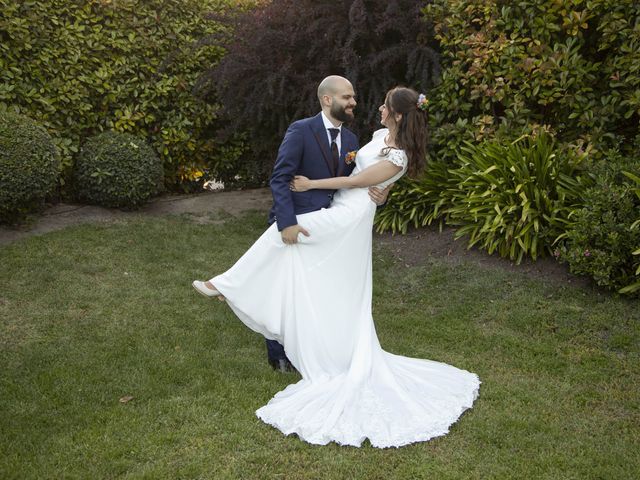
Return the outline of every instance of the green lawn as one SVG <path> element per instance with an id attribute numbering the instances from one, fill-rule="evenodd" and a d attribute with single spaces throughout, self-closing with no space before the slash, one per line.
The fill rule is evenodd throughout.
<path id="1" fill-rule="evenodd" d="M 478 373 L 483 383 L 478 401 L 443 438 L 398 449 L 379 450 L 369 447 L 311 446 L 261 423 L 253 412 L 297 376 L 274 373 L 266 364 L 263 339 L 244 327 L 224 305 L 195 294 L 189 282 L 227 269 L 264 229 L 264 212 L 236 220 L 212 217 L 217 223 L 199 224 L 186 217 L 136 218 L 120 223 L 76 227 L 19 242 L 0 250 L 0 479 L 83 478 L 396 479 L 636 479 L 640 470 L 640 303 L 553 281 L 536 280 L 498 268 L 436 260 L 408 268 L 379 245 L 374 251 L 374 315 L 383 348 L 394 353 L 443 361 Z M 129 395 L 135 398 L 124 404 L 118 399 Z"/>

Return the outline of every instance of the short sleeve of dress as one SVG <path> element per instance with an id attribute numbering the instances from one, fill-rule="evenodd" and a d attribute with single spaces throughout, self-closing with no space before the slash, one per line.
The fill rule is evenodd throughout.
<path id="1" fill-rule="evenodd" d="M 388 154 L 385 158 L 385 160 L 389 161 L 395 165 L 404 168 L 407 164 L 407 157 L 404 151 L 396 149 L 391 149 Z"/>

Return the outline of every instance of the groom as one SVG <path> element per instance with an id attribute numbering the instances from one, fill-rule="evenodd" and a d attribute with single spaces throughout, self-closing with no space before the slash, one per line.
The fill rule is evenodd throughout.
<path id="1" fill-rule="evenodd" d="M 354 89 L 347 79 L 336 75 L 327 77 L 320 83 L 317 93 L 322 111 L 315 116 L 297 121 L 290 125 L 280 146 L 270 182 L 273 198 L 273 206 L 269 215 L 269 224 L 276 222 L 284 243 L 288 245 L 297 244 L 299 234 L 307 236 L 311 234 L 297 223 L 296 215 L 318 210 L 329 207 L 334 195 L 335 190 L 310 190 L 303 192 L 291 192 L 289 183 L 295 175 L 303 175 L 312 179 L 316 179 L 350 175 L 354 168 L 355 162 L 346 163 L 345 156 L 350 152 L 355 152 L 358 148 L 358 138 L 342 124 L 353 120 L 353 111 L 356 105 Z M 283 346 L 274 340 L 267 340 L 268 361 L 273 368 L 282 372 L 293 371 L 294 369 L 285 354 Z M 371 187 L 368 194 L 377 205 L 383 204 L 386 200 L 389 188 L 381 190 Z"/>

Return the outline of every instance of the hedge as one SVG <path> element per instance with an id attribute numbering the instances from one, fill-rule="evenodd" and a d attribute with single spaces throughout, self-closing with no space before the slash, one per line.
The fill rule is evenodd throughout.
<path id="1" fill-rule="evenodd" d="M 439 158 L 453 158 L 457 147 L 463 139 L 479 140 L 492 137 L 499 125 L 505 124 L 518 130 L 524 125 L 536 123 L 550 126 L 561 143 L 569 142 L 596 150 L 603 150 L 614 140 L 622 138 L 628 146 L 640 130 L 640 2 L 609 0 L 524 0 L 516 2 L 475 0 L 434 0 L 423 12 L 433 22 L 442 52 L 442 81 L 432 93 L 432 114 L 434 130 L 433 154 Z"/>
<path id="2" fill-rule="evenodd" d="M 230 0 L 133 0 L 74 2 L 63 0 L 0 0 L 0 110 L 13 110 L 30 116 L 46 127 L 60 151 L 63 170 L 68 175 L 83 139 L 105 130 L 128 132 L 147 139 L 163 159 L 168 186 L 202 175 L 217 147 L 208 128 L 216 116 L 217 106 L 198 101 L 190 91 L 202 68 L 216 62 L 224 53 L 223 48 L 197 41 L 224 28 L 214 21 L 204 19 L 205 12 L 224 9 L 235 3 Z"/>

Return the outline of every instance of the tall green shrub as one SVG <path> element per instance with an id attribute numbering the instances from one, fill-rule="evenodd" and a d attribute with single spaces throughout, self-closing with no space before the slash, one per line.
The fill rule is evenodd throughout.
<path id="1" fill-rule="evenodd" d="M 222 48 L 198 40 L 220 30 L 220 24 L 204 18 L 205 11 L 226 9 L 235 2 L 227 0 L 133 0 L 71 2 L 64 0 L 0 0 L 0 110 L 14 109 L 30 116 L 46 127 L 61 152 L 63 169 L 68 173 L 82 140 L 105 129 L 127 132 L 147 139 L 163 159 L 168 184 L 173 185 L 200 175 L 216 152 L 217 147 L 208 128 L 216 116 L 217 106 L 200 101 L 192 95 L 191 89 L 202 68 L 216 62 L 223 54 Z"/>
<path id="2" fill-rule="evenodd" d="M 0 112 L 0 222 L 11 222 L 16 220 L 26 213 L 41 206 L 44 200 L 56 187 L 58 176 L 59 156 L 51 138 L 44 128 L 25 116 L 7 112 Z"/>
<path id="3" fill-rule="evenodd" d="M 621 289 L 619 293 L 632 294 L 640 291 L 640 263 L 639 261 L 635 273 L 635 281 Z M 640 176 L 630 172 L 624 171 L 623 173 L 636 184 L 633 190 L 639 201 L 640 199 Z M 640 208 L 637 214 L 637 218 L 631 226 L 630 231 L 640 230 Z M 636 256 L 640 256 L 640 240 L 637 244 L 638 247 L 632 254 Z"/>
<path id="4" fill-rule="evenodd" d="M 640 209 L 640 197 L 636 195 L 634 186 L 629 181 L 640 176 L 640 160 L 622 156 L 617 151 L 607 152 L 607 158 L 594 167 L 596 183 L 583 194 L 585 207 L 574 214 L 566 234 L 566 245 L 561 251 L 561 258 L 568 263 L 571 271 L 576 274 L 589 276 L 599 285 L 612 290 L 618 290 L 633 284 L 636 273 L 640 267 L 640 257 L 634 253 L 640 245 L 640 229 L 636 228 Z M 625 176 L 624 171 L 631 174 L 632 178 Z"/>
<path id="5" fill-rule="evenodd" d="M 551 126 L 561 142 L 580 142 L 600 147 L 612 137 L 621 137 L 629 142 L 640 130 L 640 3 L 627 0 L 523 0 L 519 2 L 474 0 L 434 0 L 423 11 L 432 20 L 442 52 L 442 81 L 433 93 L 432 104 L 433 134 L 435 155 L 440 158 L 454 159 L 456 145 L 472 136 L 476 141 L 492 137 L 498 125 L 502 123 L 515 127 L 535 122 Z"/>

